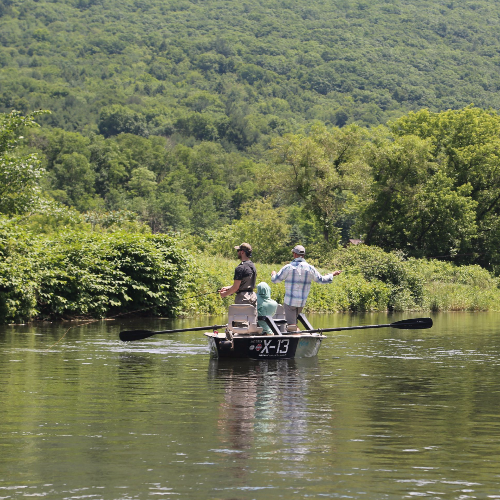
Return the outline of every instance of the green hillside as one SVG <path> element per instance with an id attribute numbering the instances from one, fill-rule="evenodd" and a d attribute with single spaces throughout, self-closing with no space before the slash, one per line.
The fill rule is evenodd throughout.
<path id="1" fill-rule="evenodd" d="M 69 131 L 98 132 L 107 137 L 124 131 L 143 136 L 151 134 L 170 136 L 174 141 L 199 140 L 221 141 L 226 149 L 266 145 L 268 137 L 295 130 L 315 119 L 340 127 L 352 121 L 365 125 L 382 124 L 411 110 L 426 108 L 435 111 L 458 109 L 472 103 L 481 108 L 499 108 L 500 3 L 490 0 L 461 1 L 335 0 L 199 1 L 177 0 L 72 0 L 66 1 L 4 0 L 0 1 L 0 110 L 6 112 L 14 108 L 24 112 L 40 108 L 54 111 L 46 123 Z"/>

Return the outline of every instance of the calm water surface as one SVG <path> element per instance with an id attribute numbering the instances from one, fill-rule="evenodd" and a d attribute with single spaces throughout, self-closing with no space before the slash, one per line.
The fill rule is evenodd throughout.
<path id="1" fill-rule="evenodd" d="M 436 325 L 429 330 L 374 329 L 329 333 L 316 358 L 299 360 L 210 361 L 204 336 L 198 332 L 154 336 L 146 340 L 124 344 L 117 339 L 120 329 L 164 329 L 220 324 L 224 317 L 173 322 L 166 320 L 136 320 L 104 321 L 70 328 L 68 324 L 0 326 L 0 500 L 36 497 L 55 499 L 131 499 L 154 498 L 218 499 L 338 498 L 395 499 L 420 497 L 435 499 L 500 498 L 500 313 L 457 313 L 432 316 Z M 311 323 L 318 327 L 387 323 L 416 315 L 310 315 Z"/>

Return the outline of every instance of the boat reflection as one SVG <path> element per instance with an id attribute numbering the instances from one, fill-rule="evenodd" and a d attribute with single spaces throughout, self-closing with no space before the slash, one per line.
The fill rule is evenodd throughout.
<path id="1" fill-rule="evenodd" d="M 309 451 L 307 438 L 308 406 L 308 385 L 310 380 L 315 378 L 311 371 L 319 371 L 319 360 L 315 357 L 285 360 L 261 360 L 257 362 L 250 360 L 209 360 L 208 377 L 219 390 L 223 389 L 223 398 L 219 405 L 217 425 L 220 442 L 226 453 L 233 454 L 235 466 L 234 474 L 238 477 L 245 476 L 251 459 L 272 459 L 277 445 L 282 449 L 282 456 L 291 461 L 301 461 Z"/>

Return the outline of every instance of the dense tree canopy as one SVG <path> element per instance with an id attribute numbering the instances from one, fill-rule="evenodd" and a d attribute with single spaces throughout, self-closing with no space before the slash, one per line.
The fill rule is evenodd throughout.
<path id="1" fill-rule="evenodd" d="M 447 184 L 460 196 L 466 195 L 470 208 L 474 210 L 474 219 L 466 222 L 462 232 L 470 242 L 464 241 L 460 248 L 463 253 L 461 261 L 475 261 L 488 267 L 500 265 L 500 253 L 498 249 L 500 240 L 500 117 L 497 112 L 487 111 L 472 107 L 468 107 L 462 110 L 431 113 L 427 110 L 409 114 L 394 123 L 392 129 L 396 136 L 414 135 L 430 142 L 434 169 L 447 179 Z M 462 217 L 454 210 L 440 223 L 444 226 L 451 226 Z"/>
<path id="2" fill-rule="evenodd" d="M 315 126 L 309 135 L 287 135 L 274 141 L 273 147 L 274 161 L 278 168 L 274 175 L 277 197 L 286 197 L 288 204 L 298 197 L 305 207 L 316 219 L 322 229 L 323 236 L 326 242 L 337 243 L 342 227 L 349 219 L 352 211 L 357 208 L 356 200 L 369 190 L 369 169 L 361 153 L 362 146 L 367 137 L 367 132 L 356 126 L 348 126 L 342 129 L 335 128 L 330 131 L 323 127 Z"/>
<path id="3" fill-rule="evenodd" d="M 37 127 L 34 117 L 41 114 L 36 112 L 22 117 L 19 112 L 14 111 L 8 115 L 0 115 L 0 212 L 12 215 L 25 212 L 33 208 L 37 203 L 40 190 L 39 182 L 43 172 L 40 162 L 36 154 L 20 154 L 18 148 L 19 141 L 24 138 L 20 135 L 27 127 Z"/>
<path id="4" fill-rule="evenodd" d="M 411 110 L 427 108 L 433 111 L 462 108 L 471 103 L 484 108 L 500 108 L 499 37 L 500 5 L 494 0 L 436 2 L 432 0 L 339 0 L 325 1 L 278 0 L 237 2 L 233 0 L 179 0 L 164 2 L 157 0 L 46 0 L 2 1 L 0 11 L 0 112 L 17 109 L 24 113 L 40 108 L 54 111 L 44 122 L 69 131 L 94 131 L 108 137 L 124 132 L 141 136 L 164 135 L 179 140 L 213 141 L 242 150 L 257 144 L 267 145 L 270 137 L 293 131 L 315 119 L 337 127 L 353 122 L 368 126 L 384 123 Z"/>

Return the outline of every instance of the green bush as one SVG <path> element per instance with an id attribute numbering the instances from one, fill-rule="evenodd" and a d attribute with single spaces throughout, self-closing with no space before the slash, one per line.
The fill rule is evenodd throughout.
<path id="1" fill-rule="evenodd" d="M 406 261 L 400 252 L 386 252 L 375 246 L 357 245 L 337 250 L 328 259 L 330 268 L 337 268 L 348 272 L 350 277 L 354 274 L 360 273 L 368 282 L 379 281 L 386 284 L 389 289 L 389 297 L 386 307 L 390 310 L 396 311 L 419 308 L 423 305 L 424 281 L 415 268 L 412 261 Z"/>
<path id="2" fill-rule="evenodd" d="M 180 309 L 181 299 L 191 279 L 192 269 L 187 252 L 179 248 L 175 239 L 168 235 L 130 234 L 123 232 L 105 233 L 73 231 L 45 238 L 36 239 L 21 231 L 2 227 L 0 231 L 0 250 L 4 257 L 0 264 L 0 313 L 5 323 L 47 318 L 53 319 L 82 316 L 103 317 L 119 313 L 146 311 L 153 314 L 176 315 Z"/>

